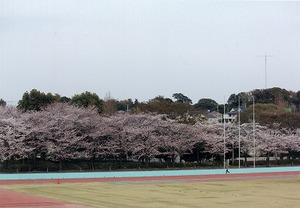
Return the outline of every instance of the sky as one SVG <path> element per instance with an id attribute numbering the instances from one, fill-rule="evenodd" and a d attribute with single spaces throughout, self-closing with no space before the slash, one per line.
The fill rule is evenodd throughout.
<path id="1" fill-rule="evenodd" d="M 174 93 L 181 93 L 187 96 L 196 104 L 200 98 L 210 98 L 222 104 L 232 93 L 246 92 L 256 89 L 279 87 L 296 92 L 300 90 L 300 2 L 224 1 L 170 0 L 29 0 L 0 0 L 0 98 L 12 104 L 21 99 L 24 92 L 36 89 L 46 93 L 50 92 L 69 97 L 87 91 L 97 93 L 101 99 L 109 95 L 115 99 L 124 100 L 129 98 L 147 101 L 160 95 L 170 99 Z M 267 76 L 265 76 L 265 54 L 269 55 L 267 62 Z"/>

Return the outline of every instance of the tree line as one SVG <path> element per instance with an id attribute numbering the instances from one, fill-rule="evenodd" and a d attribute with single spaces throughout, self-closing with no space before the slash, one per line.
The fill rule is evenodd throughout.
<path id="1" fill-rule="evenodd" d="M 191 99 L 181 93 L 174 93 L 172 99 L 159 96 L 144 102 L 140 102 L 136 99 L 119 100 L 112 98 L 109 93 L 102 99 L 96 94 L 88 91 L 75 95 L 70 98 L 56 94 L 41 92 L 33 88 L 30 92 L 25 92 L 18 103 L 17 108 L 24 111 L 38 111 L 50 104 L 55 103 L 68 103 L 78 107 L 93 107 L 97 108 L 98 113 L 102 115 L 113 115 L 118 112 L 125 112 L 129 111 L 133 113 L 154 113 L 167 115 L 170 119 L 176 119 L 184 123 L 195 123 L 204 118 L 203 116 L 208 112 L 215 111 L 224 114 L 224 103 L 220 104 L 209 98 L 201 98 L 197 103 L 193 104 Z M 241 123 L 247 123 L 252 121 L 252 107 L 254 101 L 255 105 L 256 122 L 263 126 L 267 126 L 271 128 L 285 128 L 300 128 L 300 91 L 294 92 L 279 88 L 272 88 L 260 90 L 257 89 L 249 92 L 241 92 L 237 94 L 231 94 L 225 106 L 226 113 L 233 109 L 237 110 L 240 105 L 242 110 L 241 119 Z M 6 102 L 0 98 L 0 106 L 6 106 Z"/>

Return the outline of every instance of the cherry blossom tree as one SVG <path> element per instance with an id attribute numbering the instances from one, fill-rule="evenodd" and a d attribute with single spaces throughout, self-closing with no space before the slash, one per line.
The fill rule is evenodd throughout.
<path id="1" fill-rule="evenodd" d="M 178 123 L 173 121 L 169 121 L 164 123 L 166 124 L 162 130 L 162 126 L 159 127 L 160 131 L 160 151 L 162 155 L 167 156 L 167 158 L 171 159 L 173 166 L 175 165 L 175 161 L 176 157 L 179 157 L 181 163 L 182 161 L 182 156 L 187 154 L 191 154 L 197 142 L 199 141 L 196 129 L 191 125 Z"/>
<path id="2" fill-rule="evenodd" d="M 26 137 L 27 131 L 25 127 L 24 122 L 21 118 L 21 113 L 16 108 L 12 107 L 0 107 L 0 161 L 4 161 L 7 162 L 11 160 L 19 160 L 25 158 L 25 149 L 23 140 Z"/>
<path id="3" fill-rule="evenodd" d="M 162 116 L 157 115 L 145 114 L 140 114 L 138 115 L 131 115 L 131 119 L 126 122 L 127 129 L 133 137 L 132 142 L 132 153 L 134 158 L 135 156 L 138 160 L 143 161 L 148 165 L 151 159 L 159 155 L 158 148 L 160 144 L 160 140 L 158 131 L 156 127 L 163 126 L 163 120 Z"/>
<path id="4" fill-rule="evenodd" d="M 111 118 L 106 119 L 106 125 L 103 138 L 106 138 L 106 142 L 104 144 L 105 151 L 106 155 L 117 159 L 120 168 L 122 165 L 122 160 L 126 157 L 132 152 L 133 147 L 132 143 L 133 137 L 132 133 L 130 131 L 130 121 L 134 123 L 134 116 L 127 114 L 119 114 L 115 115 L 110 117 Z"/>
<path id="5" fill-rule="evenodd" d="M 77 144 L 78 146 L 81 150 L 81 154 L 84 155 L 84 158 L 90 161 L 92 169 L 96 168 L 95 167 L 94 164 L 96 160 L 100 159 L 104 159 L 110 155 L 111 151 L 111 146 L 110 148 L 109 142 L 111 139 L 112 131 L 113 131 L 109 124 L 111 121 L 109 118 L 105 117 L 101 117 L 93 114 L 92 117 L 88 117 L 91 119 L 91 123 L 89 131 L 89 133 L 85 132 L 84 135 L 86 135 L 79 140 L 78 140 Z"/>
<path id="6" fill-rule="evenodd" d="M 60 164 L 60 169 L 62 169 L 63 162 L 66 160 L 85 158 L 85 153 L 89 151 L 84 151 L 83 138 L 88 137 L 97 129 L 97 125 L 95 123 L 94 117 L 98 116 L 97 111 L 91 108 L 80 108 L 64 103 L 56 103 L 46 107 L 43 111 L 35 112 L 29 112 L 24 114 L 24 119 L 26 122 L 26 127 L 30 132 L 24 141 L 27 147 L 31 147 L 30 156 L 33 160 L 39 155 L 45 155 L 45 159 L 48 159 L 52 161 L 58 161 Z"/>
<path id="7" fill-rule="evenodd" d="M 44 110 L 45 114 L 46 122 L 45 128 L 49 131 L 49 136 L 47 141 L 48 145 L 48 158 L 55 161 L 59 161 L 61 165 L 64 160 L 79 159 L 89 158 L 90 156 L 88 152 L 91 150 L 91 146 L 86 143 L 86 138 L 95 138 L 98 133 L 99 126 L 98 120 L 99 116 L 96 109 L 92 108 L 81 108 L 73 106 L 66 104 L 58 103 L 48 107 Z"/>
<path id="8" fill-rule="evenodd" d="M 202 129 L 205 131 L 204 144 L 204 152 L 205 152 L 211 155 L 215 158 L 216 157 L 223 157 L 224 153 L 224 136 L 223 125 L 219 124 L 214 124 L 212 125 L 207 125 Z M 225 143 L 225 153 L 229 152 L 228 151 L 227 145 Z M 225 142 L 227 141 L 226 139 Z"/>
<path id="9" fill-rule="evenodd" d="M 288 160 L 290 160 L 290 157 L 294 155 L 295 155 L 300 152 L 300 129 L 295 129 L 297 130 L 286 130 L 286 133 L 283 137 L 282 135 L 281 150 L 285 151 L 288 155 Z"/>

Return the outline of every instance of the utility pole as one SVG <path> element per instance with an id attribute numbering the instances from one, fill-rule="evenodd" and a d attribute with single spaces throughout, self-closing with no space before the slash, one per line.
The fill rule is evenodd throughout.
<path id="1" fill-rule="evenodd" d="M 267 53 L 264 54 L 266 55 L 260 55 L 257 57 L 264 57 L 265 65 L 265 89 L 267 89 L 267 58 L 270 57 L 274 57 L 274 55 L 267 55 Z"/>

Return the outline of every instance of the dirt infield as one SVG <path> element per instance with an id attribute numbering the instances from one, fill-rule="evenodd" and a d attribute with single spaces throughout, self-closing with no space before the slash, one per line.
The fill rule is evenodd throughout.
<path id="1" fill-rule="evenodd" d="M 8 190 L 1 189 L 1 185 L 28 184 L 46 184 L 53 183 L 57 184 L 66 183 L 78 183 L 97 182 L 112 183 L 116 182 L 129 183 L 146 183 L 169 182 L 205 182 L 243 180 L 271 179 L 282 178 L 300 178 L 300 171 L 298 172 L 285 172 L 263 173 L 239 174 L 230 174 L 208 175 L 179 176 L 144 177 L 112 178 L 95 178 L 73 179 L 53 179 L 41 180 L 43 179 L 35 180 L 10 180 L 0 181 L 0 207 L 35 207 L 40 208 L 44 207 L 55 208 L 83 208 L 83 206 L 78 205 L 74 204 L 70 204 L 63 202 L 36 196 L 28 195 L 29 194 L 18 193 Z"/>

